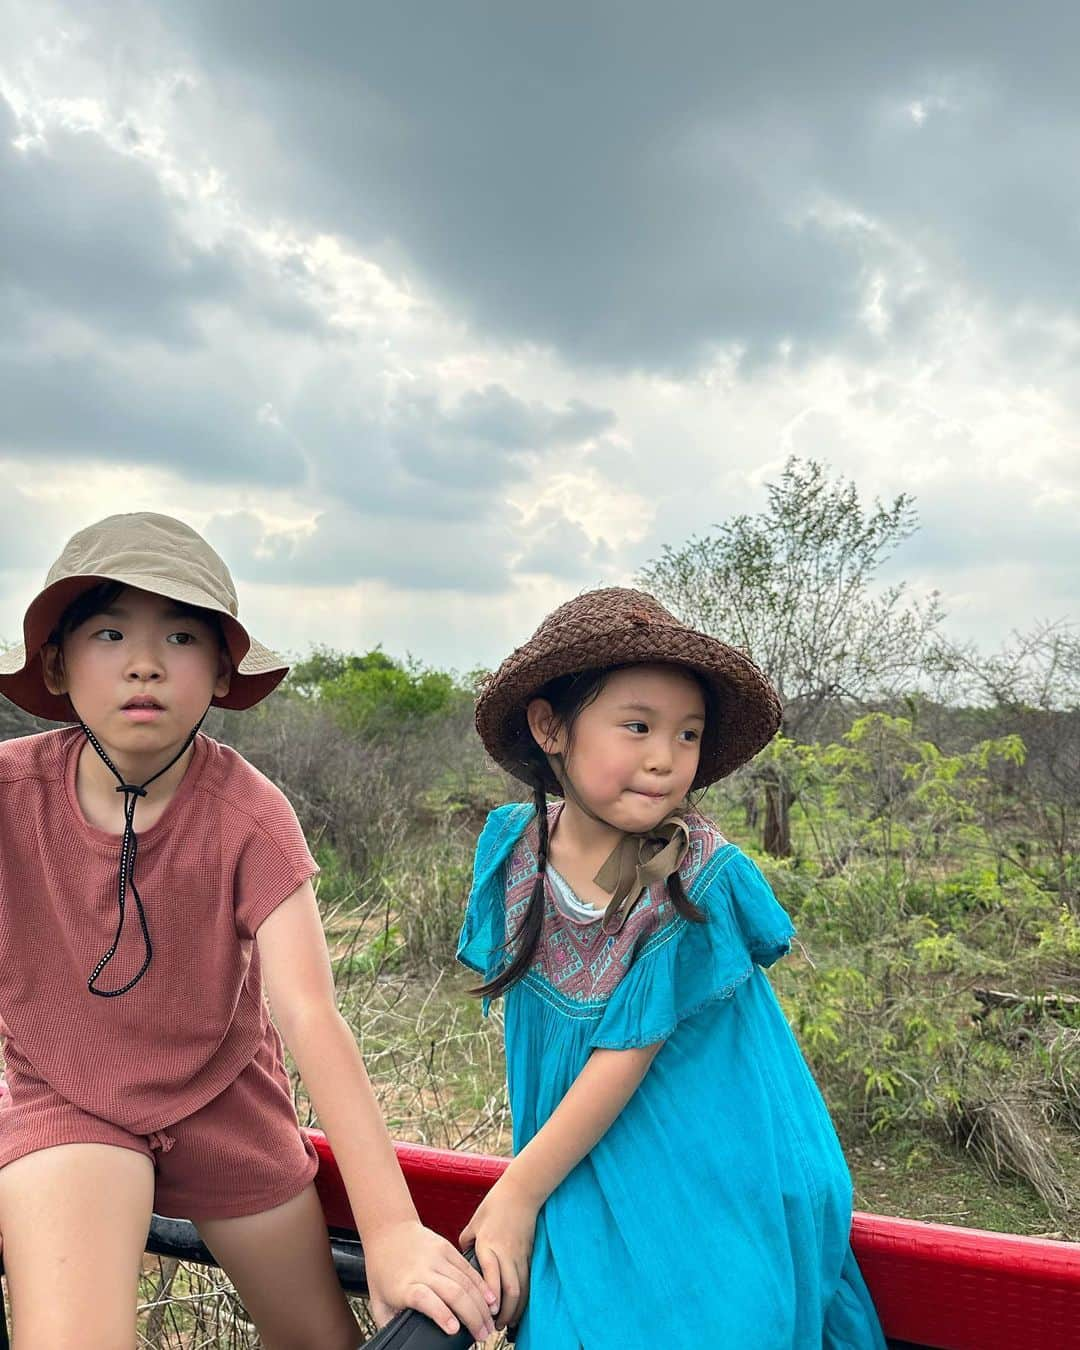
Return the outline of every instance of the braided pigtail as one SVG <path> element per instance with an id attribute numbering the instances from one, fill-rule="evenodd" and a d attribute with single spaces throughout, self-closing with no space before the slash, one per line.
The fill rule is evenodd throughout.
<path id="1" fill-rule="evenodd" d="M 503 949 L 517 948 L 511 963 L 492 980 L 468 992 L 475 995 L 490 998 L 497 997 L 518 980 L 529 969 L 542 932 L 544 912 L 547 859 L 549 844 L 548 817 L 546 791 L 538 779 L 532 791 L 537 814 L 538 834 L 537 871 L 527 907 L 516 932 L 508 936 Z"/>
<path id="2" fill-rule="evenodd" d="M 704 923 L 707 919 L 705 912 L 697 905 L 688 898 L 679 871 L 674 871 L 667 879 L 667 889 L 676 913 L 692 922 L 699 923 Z"/>
<path id="3" fill-rule="evenodd" d="M 707 914 L 688 897 L 678 869 L 667 877 L 667 889 L 676 913 L 691 922 L 702 923 L 707 921 Z M 690 793 L 683 804 L 682 814 L 698 813 L 698 794 Z M 703 689 L 706 694 L 706 706 L 709 710 L 709 694 Z"/>

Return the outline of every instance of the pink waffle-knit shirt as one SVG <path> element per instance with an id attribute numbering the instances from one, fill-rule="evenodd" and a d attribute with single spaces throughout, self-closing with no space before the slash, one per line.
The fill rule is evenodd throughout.
<path id="1" fill-rule="evenodd" d="M 192 1114 L 224 1090 L 251 1061 L 265 1037 L 274 1035 L 264 1000 L 255 932 L 271 911 L 317 871 L 292 807 L 279 789 L 234 751 L 200 734 L 181 784 L 158 821 L 139 835 L 135 880 L 144 904 L 154 955 L 147 972 L 131 991 L 111 999 L 90 994 L 86 980 L 116 934 L 120 837 L 89 825 L 79 807 L 75 787 L 79 751 L 87 742 L 75 727 L 0 743 L 0 1030 L 45 1082 L 75 1105 L 136 1133 L 149 1134 Z M 97 982 L 100 988 L 115 988 L 136 972 L 145 952 L 130 890 L 124 932 L 116 955 Z"/>

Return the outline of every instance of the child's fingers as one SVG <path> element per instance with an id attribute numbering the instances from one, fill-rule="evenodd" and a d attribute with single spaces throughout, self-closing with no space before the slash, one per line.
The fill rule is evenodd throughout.
<path id="1" fill-rule="evenodd" d="M 464 1276 L 476 1290 L 483 1301 L 488 1305 L 495 1306 L 498 1300 L 498 1284 L 491 1285 L 484 1275 L 479 1271 L 462 1255 L 454 1251 L 451 1246 L 450 1251 L 450 1260 L 456 1272 Z"/>
<path id="2" fill-rule="evenodd" d="M 520 1266 L 517 1262 L 507 1261 L 502 1263 L 502 1289 L 496 1325 L 498 1329 L 502 1330 L 517 1323 L 523 1313 L 528 1296 L 528 1265 Z"/>
<path id="3" fill-rule="evenodd" d="M 465 1285 L 458 1278 L 456 1273 L 433 1273 L 422 1286 L 416 1286 L 417 1301 L 410 1300 L 410 1305 L 425 1313 L 451 1334 L 456 1330 L 458 1320 L 465 1325 L 474 1339 L 482 1341 L 494 1331 L 494 1319 L 481 1290 L 471 1284 Z M 438 1302 L 437 1312 L 429 1311 L 426 1298 L 427 1293 L 433 1294 Z M 425 1298 L 425 1305 L 421 1307 L 420 1298 Z"/>
<path id="4" fill-rule="evenodd" d="M 487 1289 L 495 1293 L 495 1301 L 490 1306 L 497 1311 L 501 1306 L 503 1297 L 501 1268 L 497 1252 L 488 1244 L 484 1243 L 476 1247 L 476 1256 L 480 1263 L 483 1279 Z"/>
<path id="5" fill-rule="evenodd" d="M 410 1292 L 406 1306 L 423 1314 L 440 1327 L 448 1335 L 453 1335 L 458 1329 L 458 1322 L 451 1309 L 429 1285 L 420 1285 Z M 470 1332 L 476 1334 L 471 1327 Z"/>
<path id="6" fill-rule="evenodd" d="M 498 1301 L 498 1315 L 495 1319 L 495 1326 L 500 1331 L 504 1331 L 518 1321 L 518 1304 L 521 1300 L 521 1282 L 518 1278 L 512 1262 L 508 1261 L 502 1277 L 502 1295 Z"/>

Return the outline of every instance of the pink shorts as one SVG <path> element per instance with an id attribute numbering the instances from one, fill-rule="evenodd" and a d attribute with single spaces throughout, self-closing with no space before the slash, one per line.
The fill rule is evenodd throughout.
<path id="1" fill-rule="evenodd" d="M 318 1164 L 314 1147 L 300 1131 L 276 1034 L 265 1039 L 254 1059 L 222 1093 L 192 1115 L 144 1137 L 77 1108 L 41 1080 L 12 1044 L 7 1048 L 5 1075 L 9 1092 L 0 1100 L 0 1167 L 32 1152 L 67 1143 L 103 1143 L 131 1149 L 150 1157 L 155 1167 L 155 1213 L 194 1221 L 237 1217 L 266 1211 L 297 1196 L 315 1176 Z"/>

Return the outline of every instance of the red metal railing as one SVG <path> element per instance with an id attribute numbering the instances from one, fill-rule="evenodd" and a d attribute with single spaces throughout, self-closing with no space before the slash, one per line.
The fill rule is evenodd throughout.
<path id="1" fill-rule="evenodd" d="M 852 1231 L 852 1245 L 889 1338 L 941 1350 L 1080 1350 L 1080 1245 L 865 1214 L 855 1213 Z M 397 1143 L 396 1152 L 423 1221 L 454 1242 L 481 1198 L 506 1166 L 506 1159 Z M 314 1131 L 310 1134 L 321 1159 L 317 1184 L 329 1224 L 341 1227 L 354 1226 L 337 1168 L 324 1137 Z"/>

